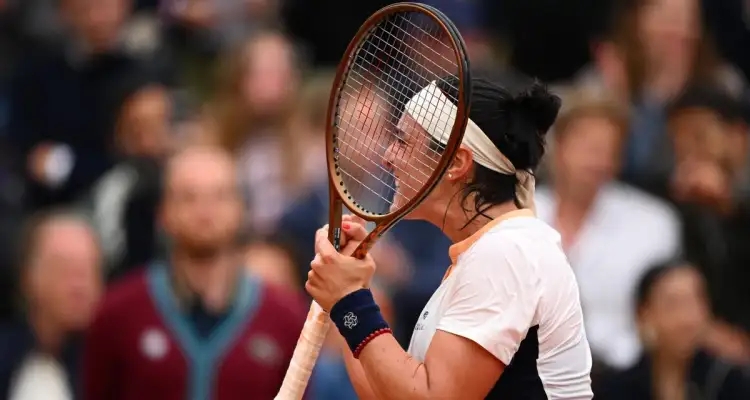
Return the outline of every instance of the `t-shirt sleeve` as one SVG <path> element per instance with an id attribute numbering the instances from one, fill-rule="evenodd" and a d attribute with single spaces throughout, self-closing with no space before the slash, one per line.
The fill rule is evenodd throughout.
<path id="1" fill-rule="evenodd" d="M 445 310 L 438 323 L 437 329 L 470 339 L 481 346 L 506 365 L 508 365 L 531 327 L 539 300 L 538 280 L 535 272 L 520 248 L 511 241 L 496 234 L 478 242 L 459 259 L 453 273 L 455 281 L 446 299 Z"/>

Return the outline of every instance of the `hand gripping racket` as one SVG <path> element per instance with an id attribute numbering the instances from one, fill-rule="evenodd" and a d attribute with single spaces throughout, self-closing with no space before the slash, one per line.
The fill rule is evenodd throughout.
<path id="1" fill-rule="evenodd" d="M 423 201 L 443 176 L 461 142 L 468 119 L 471 79 L 464 42 L 453 24 L 444 14 L 432 7 L 416 3 L 399 3 L 381 9 L 366 20 L 350 43 L 338 67 L 330 98 L 326 137 L 330 195 L 329 238 L 335 247 L 339 249 L 343 206 L 367 221 L 374 223 L 375 227 L 355 251 L 353 256 L 362 258 L 382 235 Z M 328 314 L 313 302 L 281 388 L 275 400 L 298 400 L 302 398 L 316 360 L 328 330 Z"/>

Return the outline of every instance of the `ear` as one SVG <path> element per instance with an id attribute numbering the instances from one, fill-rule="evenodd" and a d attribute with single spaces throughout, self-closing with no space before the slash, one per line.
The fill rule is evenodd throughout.
<path id="1" fill-rule="evenodd" d="M 473 157 L 471 151 L 461 145 L 457 151 L 447 171 L 446 178 L 450 182 L 464 181 L 468 178 L 472 171 L 474 166 Z"/>

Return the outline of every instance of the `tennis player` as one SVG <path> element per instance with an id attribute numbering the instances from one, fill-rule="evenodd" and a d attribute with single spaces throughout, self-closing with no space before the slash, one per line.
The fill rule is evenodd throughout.
<path id="1" fill-rule="evenodd" d="M 579 293 L 574 274 L 561 248 L 560 235 L 534 215 L 534 171 L 544 155 L 544 137 L 557 115 L 561 101 L 537 81 L 525 83 L 523 88 L 503 86 L 481 78 L 474 78 L 469 122 L 463 142 L 442 182 L 409 217 L 429 221 L 441 229 L 454 243 L 449 252 L 453 264 L 448 268 L 444 279 L 418 318 L 408 351 L 403 350 L 384 321 L 368 287 L 376 266 L 371 257 L 360 260 L 348 256 L 367 233 L 360 221 L 348 215 L 342 225 L 347 241 L 339 254 L 327 240 L 327 226 L 317 232 L 315 258 L 305 288 L 323 308 L 330 311 L 331 318 L 348 345 L 345 356 L 350 377 L 361 399 L 592 399 L 590 377 L 591 355 L 584 329 Z M 395 174 L 398 187 L 394 204 L 404 200 L 400 189 L 410 186 L 405 171 L 412 171 L 420 163 L 396 158 L 396 154 L 415 154 L 407 147 L 426 146 L 424 136 L 443 144 L 448 135 L 439 128 L 453 124 L 436 124 L 417 111 L 438 103 L 454 107 L 456 82 L 431 83 L 410 99 L 398 124 L 398 134 L 385 155 L 385 163 Z"/>

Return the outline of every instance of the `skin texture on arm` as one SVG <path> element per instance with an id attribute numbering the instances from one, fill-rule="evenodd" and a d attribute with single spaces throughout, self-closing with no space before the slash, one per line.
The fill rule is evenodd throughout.
<path id="1" fill-rule="evenodd" d="M 336 331 L 336 335 L 341 339 L 341 352 L 349 378 L 360 400 L 377 400 L 378 397 L 370 385 L 369 381 L 359 360 L 355 359 L 346 344 L 343 338 Z"/>

